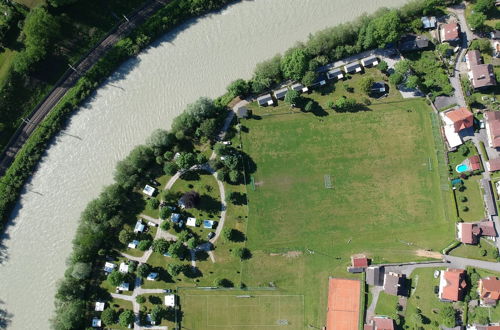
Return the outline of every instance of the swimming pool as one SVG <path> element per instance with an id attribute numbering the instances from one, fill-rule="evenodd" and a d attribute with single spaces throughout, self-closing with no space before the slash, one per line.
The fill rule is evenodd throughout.
<path id="1" fill-rule="evenodd" d="M 459 164 L 458 166 L 457 164 L 456 171 L 459 173 L 465 172 L 469 170 L 468 166 L 465 164 Z"/>

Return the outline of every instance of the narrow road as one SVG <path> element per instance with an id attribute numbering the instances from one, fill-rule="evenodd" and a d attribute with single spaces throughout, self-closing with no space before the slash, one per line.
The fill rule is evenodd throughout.
<path id="1" fill-rule="evenodd" d="M 14 159 L 21 148 L 36 128 L 43 120 L 46 116 L 58 103 L 71 87 L 73 87 L 80 77 L 84 74 L 110 49 L 121 39 L 129 33 L 140 23 L 153 15 L 158 10 L 166 4 L 169 0 L 154 0 L 149 2 L 129 16 L 127 21 L 124 22 L 111 32 L 91 51 L 87 55 L 76 67 L 76 71 L 71 71 L 67 73 L 46 97 L 32 112 L 28 119 L 29 124 L 23 123 L 14 134 L 6 147 L 4 152 L 0 155 L 0 175 L 3 175 Z"/>

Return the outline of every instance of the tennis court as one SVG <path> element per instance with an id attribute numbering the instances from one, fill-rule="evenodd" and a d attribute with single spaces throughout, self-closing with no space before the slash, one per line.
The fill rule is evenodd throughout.
<path id="1" fill-rule="evenodd" d="M 360 296 L 361 282 L 358 280 L 334 278 L 330 278 L 329 281 L 328 306 L 327 315 L 327 330 L 357 330 L 358 326 L 360 310 Z"/>

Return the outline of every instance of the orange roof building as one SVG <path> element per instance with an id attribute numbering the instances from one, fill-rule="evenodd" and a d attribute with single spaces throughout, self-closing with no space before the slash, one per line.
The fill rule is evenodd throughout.
<path id="1" fill-rule="evenodd" d="M 488 145 L 493 148 L 496 148 L 500 147 L 500 112 L 494 111 L 485 111 L 484 116 L 486 124 L 485 126 L 488 139 Z"/>
<path id="2" fill-rule="evenodd" d="M 460 37 L 460 26 L 456 23 L 450 23 L 446 24 L 442 24 L 440 28 L 441 30 L 441 42 L 452 42 L 459 41 Z"/>
<path id="3" fill-rule="evenodd" d="M 500 280 L 496 277 L 488 277 L 479 280 L 478 290 L 479 290 L 481 300 L 483 304 L 491 305 L 495 305 L 500 298 Z"/>
<path id="4" fill-rule="evenodd" d="M 474 155 L 468 158 L 471 170 L 473 171 L 480 170 L 481 168 L 480 158 L 479 155 Z"/>
<path id="5" fill-rule="evenodd" d="M 453 124 L 455 132 L 456 133 L 464 129 L 469 128 L 473 126 L 473 115 L 467 108 L 463 107 L 446 112 L 445 115 Z"/>
<path id="6" fill-rule="evenodd" d="M 439 292 L 438 297 L 439 295 L 440 300 L 452 302 L 453 301 L 460 301 L 463 299 L 465 292 L 467 286 L 465 276 L 466 278 L 466 271 L 462 269 L 455 269 L 449 268 L 445 271 L 442 271 L 440 277 Z"/>
<path id="7" fill-rule="evenodd" d="M 334 278 L 330 278 L 329 281 L 328 304 L 327 313 L 327 323 L 326 330 L 358 330 L 358 326 L 360 311 L 360 302 L 361 282 L 358 280 Z"/>

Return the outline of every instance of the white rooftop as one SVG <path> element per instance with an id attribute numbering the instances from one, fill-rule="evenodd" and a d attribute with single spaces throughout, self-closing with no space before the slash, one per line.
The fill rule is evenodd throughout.
<path id="1" fill-rule="evenodd" d="M 100 319 L 98 318 L 93 318 L 92 321 L 92 327 L 101 327 L 102 325 L 102 323 Z"/>
<path id="2" fill-rule="evenodd" d="M 173 294 L 167 294 L 169 295 L 165 295 L 165 305 L 171 307 L 175 307 L 175 295 Z"/>
<path id="3" fill-rule="evenodd" d="M 105 272 L 109 272 L 108 273 L 113 271 L 116 266 L 115 264 L 108 262 L 106 262 L 104 266 L 104 268 Z"/>
<path id="4" fill-rule="evenodd" d="M 128 244 L 128 248 L 131 248 L 134 249 L 138 247 L 136 246 L 140 243 L 139 242 L 138 240 L 134 240 Z"/>
<path id="5" fill-rule="evenodd" d="M 126 283 L 124 282 L 120 284 L 117 288 L 122 291 L 129 291 L 129 283 Z"/>
<path id="6" fill-rule="evenodd" d="M 135 226 L 134 231 L 135 232 L 143 232 L 145 227 L 145 226 L 142 222 L 141 220 L 138 220 Z"/>
<path id="7" fill-rule="evenodd" d="M 143 193 L 151 197 L 152 197 L 156 189 L 155 188 L 148 185 L 146 185 L 143 190 Z"/>
<path id="8" fill-rule="evenodd" d="M 190 217 L 188 217 L 187 220 L 187 226 L 194 227 L 196 227 L 196 218 Z"/>
<path id="9" fill-rule="evenodd" d="M 119 270 L 122 273 L 128 273 L 129 265 L 124 263 L 123 261 L 120 265 Z"/>
<path id="10" fill-rule="evenodd" d="M 105 307 L 105 302 L 96 302 L 95 305 L 95 311 L 103 311 Z"/>
<path id="11" fill-rule="evenodd" d="M 159 273 L 153 272 L 151 273 L 147 276 L 147 280 L 153 281 L 157 279 L 159 275 Z"/>

